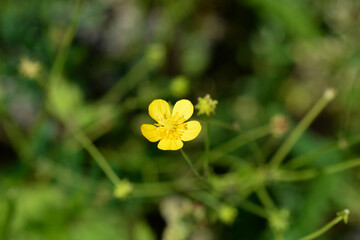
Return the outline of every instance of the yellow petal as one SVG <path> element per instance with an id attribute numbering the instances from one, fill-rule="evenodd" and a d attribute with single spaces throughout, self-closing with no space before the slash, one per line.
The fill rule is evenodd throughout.
<path id="1" fill-rule="evenodd" d="M 172 114 L 172 120 L 178 123 L 182 123 L 189 119 L 192 115 L 194 110 L 193 104 L 188 100 L 184 99 L 177 101 L 173 109 Z"/>
<path id="2" fill-rule="evenodd" d="M 200 123 L 197 121 L 190 121 L 185 123 L 181 124 L 184 125 L 185 125 L 185 129 L 181 136 L 181 140 L 186 141 L 190 141 L 194 139 L 198 136 L 201 131 L 202 128 Z"/>
<path id="3" fill-rule="evenodd" d="M 146 138 L 151 142 L 156 142 L 160 140 L 160 135 L 158 134 L 157 127 L 153 126 L 155 125 L 147 124 L 143 124 L 141 127 L 141 131 L 145 138 Z"/>
<path id="4" fill-rule="evenodd" d="M 154 120 L 160 123 L 165 119 L 169 119 L 170 117 L 170 108 L 169 104 L 165 101 L 161 99 L 157 99 L 153 101 L 152 101 L 148 108 L 149 114 Z"/>
<path id="5" fill-rule="evenodd" d="M 158 144 L 158 148 L 162 150 L 178 150 L 183 147 L 183 142 L 179 139 L 162 139 Z"/>

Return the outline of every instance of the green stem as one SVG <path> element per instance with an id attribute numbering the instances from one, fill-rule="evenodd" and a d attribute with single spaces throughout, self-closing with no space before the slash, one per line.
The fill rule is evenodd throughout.
<path id="1" fill-rule="evenodd" d="M 148 60 L 146 54 L 139 62 L 135 64 L 129 72 L 124 76 L 123 76 L 121 80 L 117 81 L 114 85 L 103 97 L 100 101 L 100 104 L 108 103 L 112 103 L 117 101 L 119 100 L 127 93 L 137 86 L 140 82 L 146 78 L 149 71 L 149 65 Z"/>
<path id="2" fill-rule="evenodd" d="M 9 239 L 11 224 L 14 217 L 15 209 L 15 196 L 12 195 L 15 195 L 11 193 L 7 195 L 8 209 L 5 215 L 5 218 L 3 226 L 0 237 L 1 240 L 5 240 Z"/>
<path id="3" fill-rule="evenodd" d="M 183 149 L 180 149 L 180 151 L 182 155 L 189 167 L 193 173 L 197 178 L 202 179 L 201 175 L 198 172 L 195 168 L 187 154 L 185 153 Z"/>
<path id="4" fill-rule="evenodd" d="M 343 220 L 344 220 L 345 223 L 347 223 L 347 219 L 349 214 L 349 209 L 348 211 L 347 209 L 343 211 L 337 214 L 339 215 L 323 227 L 313 233 L 301 238 L 300 240 L 310 240 L 318 238 L 320 236 L 326 232 L 330 229 L 335 225 Z"/>
<path id="5" fill-rule="evenodd" d="M 119 184 L 121 180 L 120 179 L 115 173 L 108 163 L 104 156 L 102 154 L 87 136 L 80 130 L 74 130 L 74 129 L 70 124 L 66 124 L 66 125 L 70 131 L 71 130 L 74 134 L 75 139 L 86 149 L 98 165 L 103 171 L 112 183 L 115 185 Z"/>
<path id="6" fill-rule="evenodd" d="M 211 151 L 211 161 L 215 161 L 221 158 L 227 154 L 227 153 L 231 152 L 248 143 L 254 140 L 265 136 L 269 134 L 270 130 L 268 125 L 266 125 L 242 134 L 222 144 L 216 148 Z"/>
<path id="7" fill-rule="evenodd" d="M 314 120 L 327 105 L 335 96 L 335 90 L 329 89 L 324 92 L 322 99 L 321 97 L 317 102 L 310 110 L 295 128 L 290 135 L 280 147 L 278 151 L 274 155 L 270 161 L 270 165 L 275 168 L 279 166 L 288 154 L 297 141 Z"/>
<path id="8" fill-rule="evenodd" d="M 263 218 L 267 219 L 268 215 L 265 209 L 249 201 L 241 201 L 239 205 L 242 209 L 259 216 Z"/>
<path id="9" fill-rule="evenodd" d="M 256 193 L 259 199 L 264 206 L 267 210 L 272 210 L 276 208 L 275 205 L 270 196 L 264 187 L 257 189 Z"/>
<path id="10" fill-rule="evenodd" d="M 284 181 L 295 181 L 308 180 L 323 174 L 333 174 L 339 172 L 355 167 L 360 166 L 360 158 L 354 158 L 356 159 L 349 160 L 345 162 L 332 165 L 319 170 L 317 169 L 310 169 L 299 171 L 280 171 L 278 177 L 277 175 L 277 180 Z"/>
<path id="11" fill-rule="evenodd" d="M 337 140 L 335 141 L 330 143 L 317 149 L 318 150 L 300 156 L 292 159 L 288 161 L 285 165 L 286 168 L 290 168 L 293 169 L 301 167 L 310 163 L 315 160 L 319 157 L 330 151 L 339 149 L 339 141 Z M 349 147 L 360 142 L 360 135 L 349 138 L 350 139 L 346 141 L 348 147 Z"/>
<path id="12" fill-rule="evenodd" d="M 356 82 L 358 79 L 359 74 L 359 70 L 358 68 L 353 70 L 353 75 L 349 82 L 347 90 L 348 93 L 345 111 L 344 112 L 343 117 L 341 121 L 341 126 L 340 135 L 344 137 L 346 137 L 349 124 L 350 116 L 352 105 L 354 99 L 355 89 L 356 89 L 354 86 Z"/>
<path id="13" fill-rule="evenodd" d="M 64 68 L 65 63 L 67 57 L 69 53 L 69 48 L 72 42 L 77 30 L 80 18 L 80 15 L 82 7 L 84 0 L 77 0 L 76 3 L 71 22 L 65 33 L 63 40 L 60 46 L 52 68 L 50 74 L 50 78 L 51 84 L 55 84 L 55 82 L 58 82 Z"/>
<path id="14" fill-rule="evenodd" d="M 205 144 L 205 149 L 204 166 L 204 175 L 206 178 L 209 174 L 209 165 L 210 149 L 210 145 L 209 122 L 209 118 L 207 118 L 206 121 L 206 127 Z"/>
<path id="15" fill-rule="evenodd" d="M 324 172 L 327 174 L 331 174 L 335 173 L 351 168 L 355 167 L 360 166 L 360 158 L 356 158 L 342 163 L 336 164 L 333 165 L 325 168 Z"/>
<path id="16" fill-rule="evenodd" d="M 24 164 L 28 165 L 32 162 L 33 155 L 30 149 L 29 144 L 23 133 L 18 125 L 9 119 L 5 116 L 1 116 L 1 122 L 4 127 L 4 130 L 10 141 L 19 158 L 23 161 Z"/>

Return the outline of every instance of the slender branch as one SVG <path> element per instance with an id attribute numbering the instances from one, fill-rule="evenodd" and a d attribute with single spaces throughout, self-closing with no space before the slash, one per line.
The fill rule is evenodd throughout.
<path id="1" fill-rule="evenodd" d="M 295 128 L 290 135 L 280 147 L 278 151 L 274 155 L 270 161 L 270 165 L 273 167 L 278 167 L 282 162 L 288 154 L 297 141 L 314 120 L 320 113 L 336 95 L 335 89 L 329 89 L 324 92 L 322 97 L 317 102 L 310 110 Z"/>
<path id="2" fill-rule="evenodd" d="M 211 151 L 211 161 L 215 161 L 221 158 L 227 154 L 227 153 L 231 152 L 248 143 L 254 140 L 265 136 L 269 134 L 270 133 L 269 126 L 267 125 L 252 130 L 248 132 L 242 134 L 222 144 L 216 148 Z"/>
<path id="3" fill-rule="evenodd" d="M 56 57 L 52 68 L 50 74 L 50 78 L 51 84 L 53 84 L 58 81 L 59 81 L 59 77 L 62 73 L 66 60 L 67 57 L 69 53 L 69 49 L 72 41 L 73 41 L 75 35 L 79 24 L 80 16 L 81 11 L 84 0 L 77 0 L 76 3 L 73 14 L 71 22 L 65 33 L 63 40 L 60 46 Z"/>
<path id="4" fill-rule="evenodd" d="M 209 117 L 208 119 L 207 117 L 205 126 L 206 125 L 205 145 L 205 149 L 204 166 L 204 175 L 206 178 L 209 174 L 209 167 L 210 149 L 210 145 L 209 122 Z"/>
<path id="5" fill-rule="evenodd" d="M 75 138 L 89 153 L 98 165 L 103 171 L 112 183 L 115 185 L 119 184 L 121 181 L 120 179 L 113 170 L 110 166 L 105 158 L 102 154 L 87 136 L 80 130 L 75 130 L 73 126 L 67 122 L 63 121 L 67 128 L 73 133 Z"/>
<path id="6" fill-rule="evenodd" d="M 188 165 L 190 169 L 197 178 L 202 179 L 201 175 L 198 172 L 195 168 L 187 154 L 185 153 L 183 149 L 180 149 L 180 151 L 183 157 Z"/>
<path id="7" fill-rule="evenodd" d="M 286 163 L 283 165 L 287 168 L 289 168 L 293 169 L 301 167 L 310 163 L 326 153 L 332 151 L 339 149 L 339 140 L 335 140 L 334 142 L 328 143 L 312 152 L 302 155 L 299 156 L 290 160 Z M 360 142 L 360 135 L 355 136 L 351 137 L 347 140 L 346 141 L 347 147 L 349 147 Z"/>
<path id="8" fill-rule="evenodd" d="M 270 196 L 264 187 L 263 188 L 259 188 L 256 192 L 257 195 L 262 204 L 264 205 L 267 210 L 272 210 L 276 208 L 275 205 Z"/>
<path id="9" fill-rule="evenodd" d="M 0 236 L 0 239 L 5 240 L 9 239 L 10 233 L 11 224 L 13 220 L 15 212 L 16 205 L 15 198 L 15 193 L 10 190 L 8 194 L 7 195 L 8 209 L 5 215 L 5 217 L 3 225 Z"/>
<path id="10" fill-rule="evenodd" d="M 259 216 L 263 218 L 267 219 L 268 215 L 265 209 L 249 201 L 243 201 L 241 202 L 240 202 L 239 206 L 243 209 L 249 212 Z"/>
<path id="11" fill-rule="evenodd" d="M 343 171 L 347 169 L 353 168 L 359 166 L 360 166 L 360 158 L 357 158 L 329 166 L 322 169 L 309 169 L 298 171 L 292 171 L 282 170 L 278 172 L 280 174 L 275 174 L 276 178 L 276 180 L 285 181 L 295 181 L 308 180 L 316 177 L 320 175 L 334 174 L 335 173 Z"/>
<path id="12" fill-rule="evenodd" d="M 350 213 L 348 209 L 346 209 L 343 211 L 338 213 L 338 216 L 331 221 L 320 229 L 311 234 L 308 235 L 300 239 L 301 240 L 310 240 L 318 238 L 320 236 L 326 232 L 330 229 L 335 225 L 340 222 L 344 220 L 345 223 L 347 223 L 349 213 Z"/>

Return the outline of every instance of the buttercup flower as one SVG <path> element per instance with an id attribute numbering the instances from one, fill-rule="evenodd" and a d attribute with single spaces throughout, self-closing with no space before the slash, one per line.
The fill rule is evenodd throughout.
<path id="1" fill-rule="evenodd" d="M 151 117 L 159 123 L 155 124 L 143 124 L 141 127 L 142 134 L 151 142 L 156 142 L 160 140 L 157 147 L 162 150 L 177 150 L 183 147 L 183 141 L 188 141 L 192 140 L 198 136 L 201 130 L 201 124 L 197 121 L 184 122 L 192 116 L 194 109 L 192 103 L 188 100 L 184 99 L 177 101 L 171 113 L 170 107 L 168 103 L 161 99 L 155 99 L 149 106 L 148 110 Z"/>

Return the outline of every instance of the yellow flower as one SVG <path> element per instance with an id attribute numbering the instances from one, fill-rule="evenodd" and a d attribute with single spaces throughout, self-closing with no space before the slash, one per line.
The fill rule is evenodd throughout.
<path id="1" fill-rule="evenodd" d="M 183 147 L 183 141 L 190 141 L 197 137 L 201 130 L 201 124 L 197 121 L 184 122 L 192 116 L 194 109 L 192 103 L 188 100 L 184 99 L 177 101 L 171 113 L 169 104 L 165 101 L 161 99 L 155 99 L 149 106 L 149 115 L 158 123 L 153 125 L 149 124 L 143 124 L 141 127 L 142 134 L 151 142 L 156 142 L 160 140 L 157 147 L 162 150 L 177 150 Z"/>

